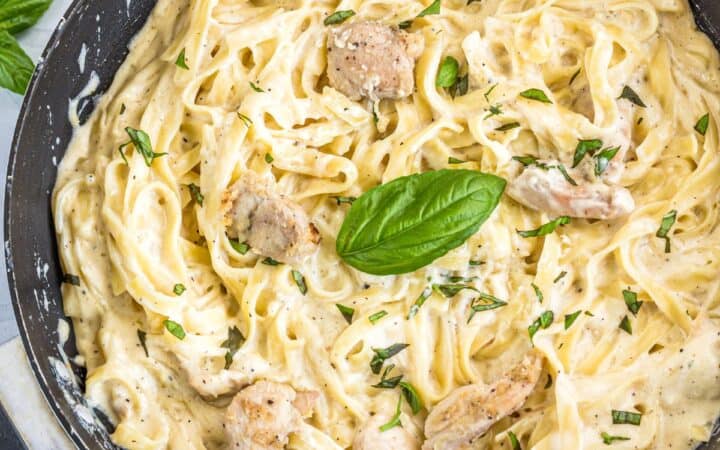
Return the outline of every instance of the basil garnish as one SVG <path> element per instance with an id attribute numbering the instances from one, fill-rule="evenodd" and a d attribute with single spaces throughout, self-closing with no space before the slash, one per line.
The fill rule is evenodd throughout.
<path id="1" fill-rule="evenodd" d="M 408 320 L 415 316 L 427 299 L 431 296 L 432 292 L 432 287 L 426 287 L 419 296 L 411 307 L 409 311 L 407 316 L 407 320 Z"/>
<path id="2" fill-rule="evenodd" d="M 422 402 L 417 392 L 413 386 L 408 382 L 402 381 L 399 383 L 402 392 L 414 415 L 416 414 L 421 410 L 423 406 Z"/>
<path id="3" fill-rule="evenodd" d="M 533 289 L 540 304 L 542 304 L 544 297 L 542 292 L 538 286 L 533 283 L 531 283 L 531 286 Z"/>
<path id="4" fill-rule="evenodd" d="M 517 128 L 521 126 L 519 122 L 511 122 L 498 127 L 494 130 L 497 131 L 503 132 L 508 131 Z"/>
<path id="5" fill-rule="evenodd" d="M 167 155 L 167 153 L 156 153 L 153 151 L 151 141 L 147 133 L 141 130 L 135 129 L 130 127 L 126 127 L 125 130 L 131 140 L 119 146 L 119 152 L 127 164 L 128 162 L 122 149 L 131 144 L 135 147 L 136 151 L 142 155 L 147 166 L 150 167 L 155 158 Z"/>
<path id="6" fill-rule="evenodd" d="M 448 164 L 462 164 L 468 162 L 457 158 L 452 157 L 448 157 Z"/>
<path id="7" fill-rule="evenodd" d="M 470 322 L 476 313 L 496 309 L 507 305 L 507 302 L 503 301 L 498 298 L 488 294 L 480 293 L 478 297 L 474 299 L 471 305 L 471 313 L 468 319 L 467 323 L 471 323 Z"/>
<path id="8" fill-rule="evenodd" d="M 270 257 L 265 257 L 261 262 L 262 264 L 272 266 L 277 266 L 282 264 L 282 263 Z"/>
<path id="9" fill-rule="evenodd" d="M 398 24 L 398 28 L 402 29 L 403 30 L 409 29 L 412 25 L 413 21 L 411 20 L 408 20 L 401 22 Z"/>
<path id="10" fill-rule="evenodd" d="M 336 200 L 338 206 L 339 205 L 343 203 L 352 204 L 356 199 L 356 197 L 346 196 L 336 196 L 332 197 Z"/>
<path id="11" fill-rule="evenodd" d="M 526 156 L 528 155 L 524 156 L 513 156 L 512 159 L 519 162 L 524 165 L 523 166 L 527 167 L 533 165 L 539 165 L 537 158 L 536 158 L 532 156 Z"/>
<path id="12" fill-rule="evenodd" d="M 623 290 L 622 292 L 624 300 L 627 306 L 629 311 L 635 316 L 636 316 L 643 302 L 637 300 L 637 293 L 629 290 Z"/>
<path id="13" fill-rule="evenodd" d="M 369 316 L 368 318 L 371 323 L 374 324 L 382 318 L 389 314 L 388 313 L 388 312 L 384 310 L 382 310 Z"/>
<path id="14" fill-rule="evenodd" d="M 342 225 L 336 241 L 336 252 L 345 262 L 361 271 L 377 275 L 401 274 L 417 270 L 462 244 L 467 238 L 475 233 L 496 207 L 505 188 L 506 181 L 496 176 L 468 170 L 449 170 L 445 169 L 402 177 L 370 190 L 353 203 Z"/>
<path id="15" fill-rule="evenodd" d="M 495 104 L 497 105 L 491 105 L 488 111 L 489 111 L 487 115 L 482 119 L 485 120 L 494 116 L 502 114 L 503 112 L 500 104 Z"/>
<path id="16" fill-rule="evenodd" d="M 568 85 L 572 85 L 573 83 L 580 74 L 581 72 L 581 68 L 579 68 L 572 76 L 568 84 Z"/>
<path id="17" fill-rule="evenodd" d="M 238 117 L 248 129 L 249 128 L 251 127 L 253 123 L 251 119 L 247 116 L 239 112 L 237 112 L 237 115 Z"/>
<path id="18" fill-rule="evenodd" d="M 618 410 L 611 410 L 613 424 L 623 424 L 640 425 L 641 421 L 642 414 L 640 413 L 630 412 Z"/>
<path id="19" fill-rule="evenodd" d="M 182 326 L 178 323 L 168 319 L 163 322 L 165 329 L 178 339 L 182 340 L 185 338 L 186 334 Z"/>
<path id="20" fill-rule="evenodd" d="M 433 290 L 441 294 L 446 298 L 450 298 L 456 295 L 462 290 L 466 289 L 471 290 L 478 291 L 475 288 L 464 284 L 434 284 L 432 287 Z"/>
<path id="21" fill-rule="evenodd" d="M 435 15 L 440 14 L 441 6 L 441 0 L 434 0 L 433 3 L 423 10 L 416 16 L 419 17 L 423 17 L 429 15 Z"/>
<path id="22" fill-rule="evenodd" d="M 646 106 L 637 93 L 632 89 L 628 86 L 624 86 L 623 90 L 619 98 L 620 99 L 625 99 L 631 102 L 640 107 L 646 108 Z"/>
<path id="23" fill-rule="evenodd" d="M 487 102 L 490 103 L 489 97 L 497 86 L 499 85 L 496 83 L 489 88 L 489 90 L 484 93 L 484 96 Z"/>
<path id="24" fill-rule="evenodd" d="M 601 436 L 604 444 L 609 445 L 613 444 L 615 440 L 616 441 L 623 441 L 630 440 L 630 438 L 629 437 L 619 436 L 612 436 L 605 432 L 601 432 Z"/>
<path id="25" fill-rule="evenodd" d="M 449 88 L 455 84 L 458 75 L 459 65 L 458 61 L 453 56 L 446 56 L 439 68 L 436 79 L 436 86 L 438 87 Z"/>
<path id="26" fill-rule="evenodd" d="M 256 92 L 261 93 L 265 92 L 264 90 L 257 85 L 251 81 L 249 81 L 249 84 L 252 89 Z"/>
<path id="27" fill-rule="evenodd" d="M 523 231 L 517 230 L 517 232 L 520 236 L 525 238 L 532 237 L 539 237 L 547 235 L 555 231 L 558 226 L 562 226 L 570 223 L 570 217 L 566 216 L 561 216 L 552 221 L 542 225 L 536 229 Z"/>
<path id="28" fill-rule="evenodd" d="M 587 154 L 593 155 L 595 151 L 601 149 L 603 144 L 601 140 L 597 139 L 592 139 L 588 140 L 579 140 L 574 153 L 572 169 L 573 168 L 577 167 L 585 156 Z"/>
<path id="29" fill-rule="evenodd" d="M 340 24 L 347 20 L 349 18 L 355 15 L 355 12 L 352 10 L 340 10 L 342 11 L 337 11 L 325 18 L 323 22 L 325 26 Z"/>
<path id="30" fill-rule="evenodd" d="M 624 331 L 631 335 L 633 334 L 631 322 L 626 314 L 621 321 L 619 325 L 619 328 Z"/>
<path id="31" fill-rule="evenodd" d="M 574 323 L 582 311 L 583 310 L 579 310 L 575 312 L 568 315 L 565 315 L 564 320 L 564 326 L 565 330 L 568 330 Z"/>
<path id="32" fill-rule="evenodd" d="M 409 346 L 409 344 L 403 343 L 397 343 L 385 348 L 372 348 L 372 350 L 375 354 L 372 359 L 370 365 L 371 369 L 374 374 L 379 374 L 385 361 L 386 360 L 396 355 Z"/>
<path id="33" fill-rule="evenodd" d="M 264 157 L 265 162 L 269 164 L 270 164 L 274 161 L 274 157 L 270 153 L 266 153 Z"/>
<path id="34" fill-rule="evenodd" d="M 173 291 L 176 296 L 178 296 L 182 295 L 185 291 L 186 289 L 184 285 L 179 283 L 177 284 L 175 284 L 173 288 Z"/>
<path id="35" fill-rule="evenodd" d="M 595 157 L 596 162 L 595 167 L 595 175 L 600 176 L 606 169 L 611 159 L 614 158 L 620 149 L 620 147 L 615 147 L 613 148 L 607 148 L 598 153 Z"/>
<path id="36" fill-rule="evenodd" d="M 233 249 L 239 253 L 243 255 L 244 255 L 248 252 L 250 248 L 249 244 L 245 242 L 240 243 L 238 239 L 229 239 L 230 244 Z"/>
<path id="37" fill-rule="evenodd" d="M 665 253 L 671 253 L 671 248 L 670 239 L 668 235 L 670 230 L 676 221 L 677 215 L 677 210 L 670 210 L 662 219 L 660 227 L 656 233 L 656 237 L 660 238 L 665 239 Z"/>
<path id="38" fill-rule="evenodd" d="M 552 377 L 548 372 L 547 377 L 546 384 L 544 385 L 544 389 L 549 389 L 551 386 L 552 388 L 553 381 Z"/>
<path id="39" fill-rule="evenodd" d="M 576 181 L 569 175 L 564 165 L 562 164 L 557 164 L 559 165 L 552 166 L 549 168 L 554 168 L 560 171 L 563 176 L 567 182 L 574 186 L 578 185 Z"/>
<path id="40" fill-rule="evenodd" d="M 456 81 L 450 89 L 451 96 L 454 98 L 458 96 L 462 96 L 466 94 L 468 90 L 469 84 L 469 76 L 468 74 L 456 77 Z"/>
<path id="41" fill-rule="evenodd" d="M 64 274 L 62 279 L 62 283 L 70 284 L 76 286 L 80 286 L 80 277 L 72 274 L 67 273 L 65 274 Z"/>
<path id="42" fill-rule="evenodd" d="M 291 273 L 294 280 L 298 288 L 302 295 L 306 295 L 308 289 L 307 288 L 306 282 L 304 277 L 301 272 L 300 272 L 296 270 L 292 270 Z"/>
<path id="43" fill-rule="evenodd" d="M 542 313 L 528 328 L 528 332 L 531 340 L 532 340 L 534 336 L 541 328 L 545 329 L 549 328 L 552 323 L 554 319 L 554 313 L 548 310 Z"/>
<path id="44" fill-rule="evenodd" d="M 508 431 L 508 433 L 507 434 L 511 444 L 512 450 L 522 450 L 518 439 L 516 435 L 512 431 Z"/>
<path id="45" fill-rule="evenodd" d="M 227 349 L 225 357 L 225 371 L 231 366 L 233 359 L 234 355 L 245 341 L 245 338 L 237 327 L 233 325 L 233 327 L 228 328 L 228 338 L 220 346 Z"/>
<path id="46" fill-rule="evenodd" d="M 401 425 L 400 417 L 401 409 L 402 396 L 403 395 L 399 396 L 395 414 L 393 416 L 390 421 L 383 425 L 379 427 L 380 431 L 384 432 L 395 427 L 396 426 Z"/>
<path id="47" fill-rule="evenodd" d="M 561 271 L 559 275 L 553 280 L 553 284 L 555 284 L 558 282 L 567 275 L 567 272 L 565 271 Z"/>
<path id="48" fill-rule="evenodd" d="M 709 127 L 709 113 L 707 113 L 699 119 L 694 128 L 698 133 L 704 136 L 706 135 L 708 127 Z"/>
<path id="49" fill-rule="evenodd" d="M 390 378 L 388 378 L 389 373 L 392 371 L 395 366 L 394 364 L 389 364 L 385 369 L 382 374 L 380 382 L 371 386 L 375 388 L 380 388 L 393 389 L 397 387 L 403 377 L 404 376 L 400 375 Z"/>
<path id="50" fill-rule="evenodd" d="M 544 91 L 540 89 L 535 88 L 531 88 L 520 93 L 519 95 L 524 98 L 537 101 L 544 103 L 552 104 L 553 102 L 549 99 Z"/>
<path id="51" fill-rule="evenodd" d="M 336 306 L 348 324 L 351 324 L 355 310 L 352 308 L 343 305 L 338 303 Z"/>
<path id="52" fill-rule="evenodd" d="M 175 65 L 183 69 L 188 70 L 189 70 L 189 68 L 186 63 L 185 52 L 185 48 L 183 48 L 178 55 L 176 61 L 175 60 Z"/>
<path id="53" fill-rule="evenodd" d="M 201 206 L 203 206 L 204 196 L 201 192 L 200 188 L 196 185 L 193 183 L 189 183 L 191 184 L 187 185 L 189 189 L 191 194 L 195 201 L 197 203 Z"/>
<path id="54" fill-rule="evenodd" d="M 147 358 L 148 356 L 149 358 L 149 353 L 146 344 L 146 332 L 139 329 L 137 329 L 137 336 Z"/>

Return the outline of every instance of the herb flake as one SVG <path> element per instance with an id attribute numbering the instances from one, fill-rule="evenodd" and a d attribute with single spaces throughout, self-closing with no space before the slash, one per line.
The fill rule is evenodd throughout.
<path id="1" fill-rule="evenodd" d="M 587 154 L 592 155 L 598 150 L 602 149 L 603 142 L 599 139 L 591 139 L 587 140 L 579 140 L 574 153 L 572 169 L 578 166 L 585 156 Z"/>
<path id="2" fill-rule="evenodd" d="M 558 226 L 563 226 L 570 223 L 570 216 L 561 216 L 552 221 L 542 225 L 538 228 L 531 230 L 522 231 L 517 229 L 517 233 L 523 238 L 534 237 L 539 237 L 547 235 L 554 232 Z"/>
<path id="3" fill-rule="evenodd" d="M 221 347 L 228 349 L 225 356 L 225 371 L 231 366 L 233 359 L 234 355 L 242 345 L 245 341 L 245 338 L 237 327 L 233 326 L 228 328 L 228 337 L 222 344 L 221 342 Z"/>
<path id="4" fill-rule="evenodd" d="M 150 167 L 155 159 L 162 156 L 167 155 L 167 153 L 155 153 L 153 150 L 150 138 L 148 134 L 142 130 L 131 128 L 133 127 L 126 127 L 125 130 L 131 140 L 119 146 L 119 151 L 126 163 L 128 162 L 123 151 L 125 147 L 131 144 L 135 147 L 136 151 L 142 155 L 147 166 Z"/>
<path id="5" fill-rule="evenodd" d="M 378 428 L 382 432 L 388 431 L 396 426 L 401 425 L 400 417 L 401 413 L 401 408 L 402 396 L 403 395 L 399 396 L 395 414 L 393 416 L 389 421 Z"/>
<path id="6" fill-rule="evenodd" d="M 632 325 L 628 316 L 626 314 L 621 321 L 619 325 L 619 328 L 627 333 L 631 335 L 633 334 Z"/>
<path id="7" fill-rule="evenodd" d="M 187 186 L 195 202 L 201 206 L 203 206 L 204 196 L 201 192 L 201 188 L 193 183 L 191 183 L 187 185 Z"/>
<path id="8" fill-rule="evenodd" d="M 378 321 L 384 317 L 388 315 L 388 311 L 382 310 L 380 311 L 375 313 L 369 316 L 368 318 L 371 323 L 374 324 Z"/>
<path id="9" fill-rule="evenodd" d="M 626 441 L 631 439 L 629 437 L 621 436 L 613 436 L 609 434 L 606 432 L 602 432 L 601 435 L 604 444 L 609 445 L 613 444 L 616 441 Z"/>
<path id="10" fill-rule="evenodd" d="M 622 292 L 624 300 L 626 304 L 629 311 L 636 317 L 643 302 L 637 300 L 637 293 L 629 290 L 623 290 Z"/>
<path id="11" fill-rule="evenodd" d="M 425 302 L 431 295 L 433 290 L 432 288 L 428 286 L 421 293 L 412 306 L 411 306 L 407 316 L 407 320 L 409 320 L 416 315 L 419 310 Z"/>
<path id="12" fill-rule="evenodd" d="M 670 237 L 668 235 L 672 227 L 675 223 L 677 218 L 677 210 L 672 210 L 665 214 L 662 219 L 660 227 L 656 233 L 656 237 L 660 238 L 665 239 L 665 253 L 670 253 L 671 251 Z"/>
<path id="13" fill-rule="evenodd" d="M 230 244 L 233 249 L 242 255 L 244 255 L 249 251 L 250 247 L 246 242 L 242 242 L 242 243 L 237 239 L 229 239 Z"/>
<path id="14" fill-rule="evenodd" d="M 163 322 L 164 327 L 167 331 L 181 341 L 185 338 L 186 334 L 182 326 L 178 323 L 168 319 Z"/>
<path id="15" fill-rule="evenodd" d="M 149 354 L 146 343 L 146 337 L 147 333 L 143 330 L 137 329 L 137 333 L 138 339 L 143 349 L 146 356 L 147 357 L 149 357 Z"/>
<path id="16" fill-rule="evenodd" d="M 648 106 L 644 103 L 639 96 L 633 89 L 626 85 L 623 89 L 619 99 L 625 99 L 640 107 L 645 108 Z"/>
<path id="17" fill-rule="evenodd" d="M 709 125 L 709 113 L 707 113 L 699 119 L 694 128 L 698 133 L 704 136 L 706 135 Z"/>
<path id="18" fill-rule="evenodd" d="M 568 315 L 565 315 L 564 320 L 564 326 L 565 330 L 568 330 L 574 323 L 580 314 L 581 314 L 582 310 L 578 310 L 578 311 L 572 313 Z"/>
<path id="19" fill-rule="evenodd" d="M 325 26 L 340 24 L 347 20 L 349 18 L 355 15 L 355 12 L 352 10 L 341 10 L 337 11 L 325 18 L 323 22 Z"/>
<path id="20" fill-rule="evenodd" d="M 414 415 L 418 413 L 423 407 L 422 401 L 415 388 L 409 382 L 401 381 L 399 384 L 402 392 Z"/>
<path id="21" fill-rule="evenodd" d="M 598 153 L 595 157 L 595 175 L 600 176 L 606 170 L 609 163 L 616 155 L 620 149 L 619 145 L 619 147 L 607 148 Z"/>
<path id="22" fill-rule="evenodd" d="M 538 101 L 543 103 L 552 104 L 553 102 L 548 98 L 546 93 L 542 89 L 532 88 L 519 93 L 520 97 L 531 100 Z"/>
<path id="23" fill-rule="evenodd" d="M 348 324 L 352 324 L 353 317 L 355 310 L 352 308 L 338 303 L 336 306 Z"/>
<path id="24" fill-rule="evenodd" d="M 307 291 L 308 291 L 305 279 L 301 272 L 298 271 L 293 269 L 291 272 L 293 279 L 302 295 L 306 295 Z"/>
<path id="25" fill-rule="evenodd" d="M 631 412 L 618 410 L 611 410 L 613 424 L 627 424 L 639 426 L 641 422 L 642 413 Z"/>
<path id="26" fill-rule="evenodd" d="M 176 66 L 186 70 L 190 70 L 186 63 L 185 50 L 185 48 L 183 48 L 178 55 L 176 60 L 175 63 Z"/>
<path id="27" fill-rule="evenodd" d="M 458 75 L 459 65 L 458 61 L 453 56 L 446 56 L 442 62 L 437 73 L 436 83 L 436 87 L 449 88 L 455 84 Z"/>
<path id="28" fill-rule="evenodd" d="M 386 360 L 396 355 L 402 351 L 409 346 L 409 344 L 403 343 L 397 343 L 385 348 L 372 348 L 372 350 L 375 354 L 372 359 L 370 363 L 371 370 L 375 374 L 379 374 L 385 361 Z"/>
<path id="29" fill-rule="evenodd" d="M 440 14 L 441 8 L 441 0 L 434 0 L 433 3 L 423 10 L 417 15 L 418 18 L 430 15 L 436 15 Z"/>
<path id="30" fill-rule="evenodd" d="M 177 284 L 175 284 L 173 288 L 173 291 L 176 296 L 180 296 L 181 295 L 186 291 L 186 287 L 183 284 L 179 283 Z"/>

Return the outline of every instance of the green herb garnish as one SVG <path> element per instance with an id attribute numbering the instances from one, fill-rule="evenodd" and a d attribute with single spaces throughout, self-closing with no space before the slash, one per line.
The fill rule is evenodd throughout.
<path id="1" fill-rule="evenodd" d="M 619 436 L 612 436 L 605 432 L 601 432 L 601 436 L 604 444 L 609 445 L 613 444 L 616 441 L 626 441 L 631 439 L 629 437 Z"/>
<path id="2" fill-rule="evenodd" d="M 572 76 L 568 84 L 568 85 L 572 85 L 573 83 L 580 74 L 581 72 L 581 68 L 579 68 Z"/>
<path id="3" fill-rule="evenodd" d="M 403 377 L 404 376 L 400 375 L 394 377 L 388 378 L 389 373 L 392 371 L 395 366 L 394 364 L 389 364 L 385 369 L 382 374 L 380 382 L 371 386 L 375 388 L 386 389 L 393 389 L 397 387 Z"/>
<path id="4" fill-rule="evenodd" d="M 228 328 L 228 338 L 220 346 L 227 349 L 225 357 L 225 371 L 231 366 L 233 359 L 234 355 L 245 341 L 245 338 L 237 327 L 233 325 L 233 327 Z"/>
<path id="5" fill-rule="evenodd" d="M 542 304 L 544 297 L 542 292 L 538 286 L 533 283 L 531 283 L 531 286 L 533 289 L 540 304 Z"/>
<path id="6" fill-rule="evenodd" d="M 182 284 L 178 283 L 179 284 L 175 284 L 173 288 L 173 291 L 176 296 L 180 296 L 181 295 L 186 291 L 186 287 Z"/>
<path id="7" fill-rule="evenodd" d="M 467 74 L 463 76 L 458 76 L 455 83 L 451 86 L 450 91 L 451 95 L 453 98 L 467 94 L 469 85 L 469 75 Z"/>
<path id="8" fill-rule="evenodd" d="M 146 337 L 147 333 L 146 332 L 139 329 L 137 329 L 137 336 L 147 358 L 148 356 L 149 358 L 149 354 L 146 343 Z"/>
<path id="9" fill-rule="evenodd" d="M 176 61 L 175 60 L 175 65 L 183 69 L 188 70 L 189 70 L 189 68 L 186 63 L 185 52 L 185 48 L 183 48 L 178 55 Z"/>
<path id="10" fill-rule="evenodd" d="M 402 396 L 403 395 L 399 396 L 395 414 L 393 416 L 390 421 L 386 423 L 379 427 L 380 431 L 384 432 L 395 427 L 396 426 L 401 425 L 400 417 L 401 413 L 401 408 Z"/>
<path id="11" fill-rule="evenodd" d="M 707 113 L 699 119 L 694 128 L 698 133 L 704 136 L 706 135 L 709 125 L 709 113 Z"/>
<path id="12" fill-rule="evenodd" d="M 251 119 L 247 116 L 239 112 L 237 112 L 237 115 L 238 117 L 248 129 L 249 128 L 251 127 L 253 123 Z"/>
<path id="13" fill-rule="evenodd" d="M 384 310 L 382 310 L 369 316 L 368 318 L 371 323 L 374 324 L 382 318 L 389 314 L 388 313 L 388 312 Z"/>
<path id="14" fill-rule="evenodd" d="M 250 247 L 246 242 L 242 242 L 242 243 L 237 239 L 229 239 L 230 244 L 233 249 L 239 253 L 243 255 L 244 255 L 249 251 Z"/>
<path id="15" fill-rule="evenodd" d="M 448 164 L 463 164 L 468 162 L 457 158 L 452 157 L 448 157 Z"/>
<path id="16" fill-rule="evenodd" d="M 542 313 L 528 328 L 528 332 L 531 340 L 532 340 L 535 334 L 541 329 L 545 329 L 549 328 L 552 323 L 554 319 L 554 313 L 548 310 Z"/>
<path id="17" fill-rule="evenodd" d="M 585 156 L 587 154 L 593 155 L 595 151 L 601 149 L 603 144 L 601 140 L 597 139 L 592 139 L 588 140 L 579 140 L 574 153 L 572 169 L 573 168 L 577 167 Z"/>
<path id="18" fill-rule="evenodd" d="M 488 114 L 482 119 L 485 120 L 494 116 L 499 115 L 503 113 L 501 104 L 495 104 L 497 105 L 492 105 L 489 107 Z"/>
<path id="19" fill-rule="evenodd" d="M 270 257 L 265 257 L 261 262 L 262 264 L 272 266 L 277 266 L 282 264 L 282 263 Z"/>
<path id="20" fill-rule="evenodd" d="M 518 439 L 516 435 L 512 431 L 508 431 L 508 433 L 507 434 L 511 444 L 512 450 L 522 450 Z"/>
<path id="21" fill-rule="evenodd" d="M 469 317 L 467 323 L 471 323 L 470 322 L 476 313 L 481 312 L 487 311 L 499 308 L 507 305 L 507 302 L 488 294 L 480 293 L 478 297 L 474 299 L 471 305 L 471 312 Z"/>
<path id="22" fill-rule="evenodd" d="M 434 284 L 432 287 L 433 290 L 443 295 L 444 297 L 449 298 L 453 297 L 461 291 L 466 289 L 471 290 L 477 291 L 475 288 L 464 284 Z"/>
<path id="23" fill-rule="evenodd" d="M 619 328 L 624 331 L 631 335 L 633 334 L 631 322 L 626 314 L 621 321 L 619 325 Z"/>
<path id="24" fill-rule="evenodd" d="M 611 159 L 614 158 L 620 149 L 620 146 L 612 148 L 607 148 L 599 152 L 595 157 L 596 164 L 595 165 L 595 175 L 600 176 L 606 169 Z"/>
<path id="25" fill-rule="evenodd" d="M 409 382 L 402 381 L 399 383 L 402 392 L 413 413 L 413 414 L 417 414 L 422 408 L 423 404 L 416 390 Z"/>
<path id="26" fill-rule="evenodd" d="M 266 153 L 264 157 L 265 162 L 269 164 L 270 164 L 274 161 L 274 157 L 270 153 Z"/>
<path id="27" fill-rule="evenodd" d="M 351 324 L 355 310 L 354 309 L 338 303 L 336 306 L 348 324 Z"/>
<path id="28" fill-rule="evenodd" d="M 307 291 L 308 291 L 305 279 L 301 272 L 298 271 L 293 269 L 291 272 L 293 278 L 298 288 L 302 295 L 306 295 Z"/>
<path id="29" fill-rule="evenodd" d="M 341 10 L 337 11 L 325 18 L 323 22 L 325 26 L 340 24 L 347 20 L 349 18 L 355 15 L 355 12 L 352 10 Z"/>
<path id="30" fill-rule="evenodd" d="M 568 330 L 574 323 L 582 311 L 580 310 L 579 310 L 575 312 L 568 315 L 565 315 L 564 320 L 564 326 L 565 330 Z"/>
<path id="31" fill-rule="evenodd" d="M 136 151 L 142 155 L 147 166 L 150 167 L 155 158 L 167 155 L 167 153 L 156 153 L 153 151 L 151 141 L 147 133 L 141 130 L 135 129 L 130 127 L 126 127 L 125 130 L 131 140 L 119 146 L 119 151 L 126 163 L 128 162 L 123 151 L 125 147 L 131 144 L 135 147 Z"/>
<path id="32" fill-rule="evenodd" d="M 622 292 L 624 300 L 629 310 L 633 315 L 637 315 L 641 306 L 643 302 L 637 300 L 637 293 L 629 290 L 623 290 Z"/>
<path id="33" fill-rule="evenodd" d="M 642 414 L 640 413 L 630 412 L 618 410 L 611 410 L 613 424 L 623 424 L 640 425 L 641 421 Z"/>
<path id="34" fill-rule="evenodd" d="M 343 203 L 351 204 L 357 199 L 356 197 L 348 196 L 335 196 L 331 198 L 334 198 L 336 201 L 338 206 L 339 205 Z"/>
<path id="35" fill-rule="evenodd" d="M 372 348 L 372 350 L 375 354 L 372 359 L 370 363 L 370 368 L 374 374 L 379 374 L 385 361 L 399 353 L 409 346 L 409 344 L 403 343 L 397 343 L 385 348 Z"/>
<path id="36" fill-rule="evenodd" d="M 449 88 L 455 84 L 458 75 L 459 65 L 458 61 L 453 56 L 446 56 L 442 62 L 437 73 L 436 83 L 436 87 Z"/>
<path id="37" fill-rule="evenodd" d="M 168 319 L 163 322 L 165 329 L 178 339 L 181 340 L 185 339 L 186 334 L 182 326 L 178 323 Z"/>
<path id="38" fill-rule="evenodd" d="M 407 316 L 407 320 L 408 320 L 415 316 L 419 310 L 425 302 L 431 295 L 433 291 L 431 287 L 426 287 L 419 296 L 414 303 L 410 308 Z"/>
<path id="39" fill-rule="evenodd" d="M 62 283 L 70 284 L 74 286 L 80 286 L 80 277 L 76 275 L 65 273 L 62 279 Z"/>
<path id="40" fill-rule="evenodd" d="M 518 122 L 510 122 L 512 123 L 508 123 L 496 128 L 495 131 L 505 132 L 516 128 L 518 128 L 522 125 Z"/>
<path id="41" fill-rule="evenodd" d="M 200 187 L 194 184 L 195 183 L 189 183 L 191 184 L 187 185 L 192 197 L 193 197 L 194 201 L 201 206 L 203 206 L 204 196 L 201 192 Z"/>
<path id="42" fill-rule="evenodd" d="M 423 10 L 416 16 L 419 17 L 417 18 L 422 17 L 429 15 L 435 15 L 440 14 L 441 8 L 441 0 L 434 0 L 433 3 Z"/>
<path id="43" fill-rule="evenodd" d="M 553 284 L 555 284 L 558 282 L 567 275 L 567 272 L 565 271 L 561 271 L 559 275 L 553 280 Z"/>
<path id="44" fill-rule="evenodd" d="M 257 85 L 251 81 L 249 81 L 249 84 L 252 89 L 256 92 L 261 93 L 265 92 L 264 90 Z"/>
<path id="45" fill-rule="evenodd" d="M 625 99 L 631 102 L 640 107 L 646 108 L 647 107 L 636 92 L 628 86 L 624 86 L 623 90 L 619 98 L 620 99 Z"/>
<path id="46" fill-rule="evenodd" d="M 540 89 L 532 88 L 519 93 L 519 95 L 524 98 L 537 101 L 544 103 L 552 104 L 553 102 L 549 99 L 544 91 Z"/>
<path id="47" fill-rule="evenodd" d="M 561 216 L 552 221 L 542 225 L 536 229 L 523 231 L 517 230 L 517 232 L 520 236 L 525 238 L 532 237 L 539 237 L 547 235 L 555 231 L 558 226 L 563 226 L 570 223 L 570 217 L 566 216 Z"/>
<path id="48" fill-rule="evenodd" d="M 670 210 L 662 219 L 660 227 L 656 233 L 656 237 L 660 238 L 665 239 L 665 253 L 670 253 L 671 251 L 670 237 L 668 235 L 670 230 L 675 223 L 677 218 L 677 210 Z"/>

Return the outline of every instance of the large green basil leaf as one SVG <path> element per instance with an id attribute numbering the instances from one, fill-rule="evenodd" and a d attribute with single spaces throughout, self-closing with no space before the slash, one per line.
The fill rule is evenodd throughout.
<path id="1" fill-rule="evenodd" d="M 34 65 L 31 59 L 25 53 L 14 38 L 6 31 L 0 31 L 0 87 L 6 88 L 21 95 L 25 93 L 26 88 L 34 70 Z"/>
<path id="2" fill-rule="evenodd" d="M 401 274 L 417 270 L 464 243 L 470 236 L 474 234 L 495 209 L 506 186 L 505 180 L 496 176 L 469 170 L 440 170 L 402 177 L 372 189 L 353 202 L 337 237 L 336 248 L 338 254 L 348 264 L 364 272 L 379 275 Z"/>
<path id="3" fill-rule="evenodd" d="M 12 34 L 15 34 L 28 28 L 36 23 L 48 8 L 53 0 L 0 0 L 0 30 L 5 30 Z"/>

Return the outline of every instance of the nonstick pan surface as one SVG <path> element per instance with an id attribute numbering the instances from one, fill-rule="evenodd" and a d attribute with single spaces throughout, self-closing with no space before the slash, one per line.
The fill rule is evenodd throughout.
<path id="1" fill-rule="evenodd" d="M 50 198 L 57 172 L 57 166 L 72 135 L 72 128 L 68 120 L 68 99 L 76 97 L 95 76 L 99 82 L 96 93 L 80 100 L 80 122 L 84 121 L 90 114 L 97 99 L 110 85 L 115 73 L 127 54 L 127 45 L 144 23 L 156 0 L 76 0 L 62 18 L 45 51 L 32 79 L 19 116 L 9 162 L 5 201 L 5 245 L 9 286 L 19 330 L 33 370 L 47 401 L 64 429 L 80 449 L 117 449 L 110 441 L 106 423 L 86 407 L 83 401 L 84 368 L 70 363 L 72 374 L 62 370 L 65 356 L 71 359 L 77 354 L 71 328 L 70 339 L 61 343 L 58 328 L 59 319 L 69 322 L 64 316 L 60 288 L 62 273 L 59 265 L 50 206 Z M 720 0 L 690 0 L 699 25 L 720 48 Z M 720 450 L 720 433 L 716 431 L 712 440 L 700 448 L 704 450 Z M 84 45 L 86 49 L 84 71 L 77 61 Z M 38 423 L 38 432 L 42 432 L 43 425 Z"/>

